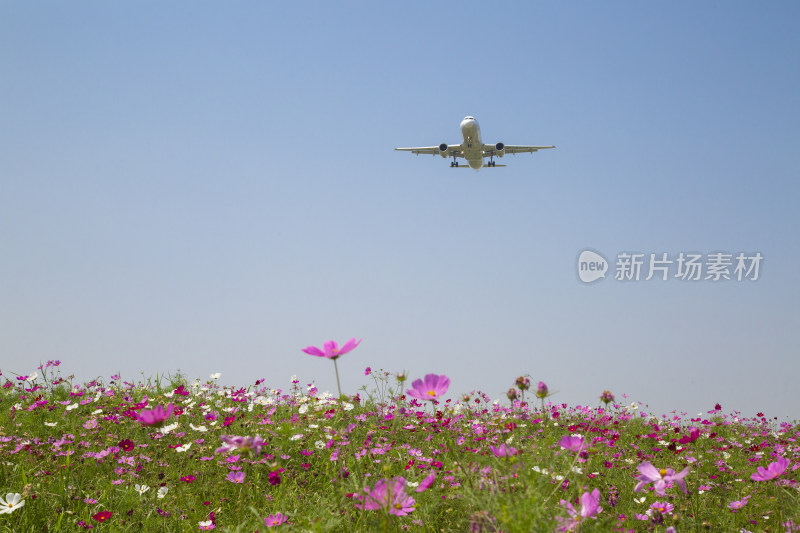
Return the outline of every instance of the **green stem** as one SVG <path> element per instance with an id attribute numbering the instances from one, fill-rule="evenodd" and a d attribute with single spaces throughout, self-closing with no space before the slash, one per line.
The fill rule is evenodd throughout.
<path id="1" fill-rule="evenodd" d="M 342 395 L 340 384 L 338 369 L 337 361 L 335 360 L 338 358 L 333 358 L 333 362 L 334 362 L 336 376 L 337 382 L 337 386 L 339 394 L 339 398 L 341 399 Z"/>

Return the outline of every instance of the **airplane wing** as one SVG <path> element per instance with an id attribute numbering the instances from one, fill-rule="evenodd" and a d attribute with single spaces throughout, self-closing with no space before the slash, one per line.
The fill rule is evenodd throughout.
<path id="1" fill-rule="evenodd" d="M 395 148 L 396 151 L 409 151 L 417 155 L 421 154 L 428 155 L 441 155 L 442 153 L 439 146 L 433 146 L 429 147 L 419 147 L 399 148 Z M 448 145 L 448 148 L 445 153 L 447 157 L 463 157 L 463 153 L 460 148 L 460 145 Z"/>
<path id="2" fill-rule="evenodd" d="M 532 153 L 542 149 L 548 149 L 555 148 L 555 146 L 534 146 L 512 145 L 505 145 L 504 150 L 506 154 L 529 153 Z M 494 145 L 489 145 L 493 148 L 494 148 Z"/>

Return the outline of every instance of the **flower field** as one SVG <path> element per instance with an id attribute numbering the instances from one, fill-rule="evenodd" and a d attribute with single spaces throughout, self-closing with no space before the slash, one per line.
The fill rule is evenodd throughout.
<path id="1" fill-rule="evenodd" d="M 219 376 L 190 382 L 180 375 L 134 383 L 116 375 L 79 384 L 62 375 L 59 361 L 50 361 L 32 375 L 0 374 L 0 532 L 115 531 L 396 531 L 532 532 L 545 531 L 747 531 L 800 532 L 800 495 L 796 479 L 800 461 L 800 426 L 767 418 L 741 418 L 716 406 L 701 414 L 673 413 L 656 417 L 643 414 L 637 403 L 621 402 L 610 391 L 598 391 L 598 405 L 581 407 L 556 402 L 544 382 L 532 385 L 528 377 L 511 378 L 508 396 L 498 403 L 479 391 L 457 391 L 446 375 L 428 374 L 412 381 L 403 374 L 365 369 L 365 386 L 356 394 L 335 396 L 318 391 L 314 384 L 294 379 L 283 388 L 260 379 L 240 387 L 219 387 Z M 311 355 L 335 360 L 358 345 L 353 339 L 340 349 L 335 343 L 303 351 Z"/>

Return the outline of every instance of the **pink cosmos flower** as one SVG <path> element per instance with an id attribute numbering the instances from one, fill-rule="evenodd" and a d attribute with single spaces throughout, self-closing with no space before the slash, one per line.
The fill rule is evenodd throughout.
<path id="1" fill-rule="evenodd" d="M 243 483 L 243 482 L 245 478 L 245 473 L 240 471 L 231 471 L 226 478 L 226 479 L 234 483 Z"/>
<path id="2" fill-rule="evenodd" d="M 144 426 L 161 425 L 171 416 L 175 408 L 174 404 L 169 404 L 166 409 L 159 405 L 155 409 L 149 410 L 144 409 L 137 414 L 136 415 L 138 421 Z"/>
<path id="3" fill-rule="evenodd" d="M 323 357 L 336 360 L 340 356 L 345 354 L 351 351 L 360 344 L 363 339 L 356 341 L 356 338 L 351 338 L 340 348 L 337 342 L 330 340 L 324 343 L 323 350 L 313 346 L 309 346 L 301 350 L 305 353 L 319 357 Z"/>
<path id="4" fill-rule="evenodd" d="M 750 495 L 747 495 L 740 500 L 738 501 L 733 501 L 728 504 L 729 510 L 730 508 L 732 512 L 735 512 L 742 508 L 746 505 Z"/>
<path id="5" fill-rule="evenodd" d="M 676 474 L 674 470 L 670 468 L 662 469 L 656 469 L 653 465 L 648 462 L 643 462 L 637 468 L 642 474 L 636 477 L 639 482 L 634 489 L 635 493 L 639 491 L 647 484 L 652 482 L 655 490 L 658 495 L 664 496 L 667 484 L 674 481 L 686 495 L 687 493 L 686 485 L 683 479 L 689 472 L 689 467 L 687 467 L 680 472 Z"/>
<path id="6" fill-rule="evenodd" d="M 668 514 L 672 513 L 674 509 L 674 505 L 668 502 L 661 502 L 657 501 L 650 505 L 650 510 L 657 510 L 663 514 Z"/>
<path id="7" fill-rule="evenodd" d="M 601 395 L 600 399 L 603 403 L 607 405 L 608 403 L 612 402 L 616 399 L 615 398 L 614 394 L 610 391 L 608 390 L 604 390 Z"/>
<path id="8" fill-rule="evenodd" d="M 224 445 L 216 449 L 214 453 L 222 453 L 237 450 L 243 450 L 251 452 L 255 455 L 259 455 L 262 447 L 268 443 L 263 438 L 258 435 L 254 437 L 235 436 L 221 435 L 220 438 L 223 441 Z"/>
<path id="9" fill-rule="evenodd" d="M 762 467 L 758 467 L 756 473 L 751 474 L 751 479 L 755 481 L 767 481 L 776 478 L 784 473 L 790 464 L 789 460 L 783 457 L 779 457 L 777 461 L 769 464 L 766 468 Z"/>
<path id="10" fill-rule="evenodd" d="M 557 517 L 560 527 L 556 531 L 563 532 L 571 531 L 574 527 L 578 526 L 588 518 L 597 516 L 603 509 L 599 506 L 600 498 L 600 493 L 598 489 L 594 489 L 591 493 L 585 491 L 581 497 L 581 506 L 580 511 L 576 510 L 571 503 L 561 499 L 560 503 L 567 511 L 570 517 Z"/>
<path id="11" fill-rule="evenodd" d="M 564 435 L 559 442 L 560 446 L 565 449 L 572 452 L 576 452 L 580 453 L 586 450 L 588 446 L 585 442 L 583 436 L 568 436 Z"/>
<path id="12" fill-rule="evenodd" d="M 268 527 L 278 526 L 284 523 L 288 520 L 288 516 L 285 515 L 279 512 L 275 514 L 270 514 L 268 517 L 264 518 L 265 525 Z"/>
<path id="13" fill-rule="evenodd" d="M 433 483 L 435 479 L 435 472 L 433 472 L 420 482 L 419 486 L 414 490 L 417 492 L 423 492 L 429 488 Z"/>
<path id="14" fill-rule="evenodd" d="M 447 392 L 450 384 L 450 379 L 445 375 L 427 374 L 424 379 L 417 379 L 412 384 L 412 389 L 407 389 L 407 394 L 412 397 L 422 400 L 434 400 Z"/>
<path id="15" fill-rule="evenodd" d="M 508 457 L 512 456 L 516 454 L 518 450 L 514 447 L 508 446 L 505 444 L 501 444 L 498 448 L 490 445 L 490 449 L 496 457 Z"/>
<path id="16" fill-rule="evenodd" d="M 313 346 L 309 346 L 300 351 L 314 356 L 327 358 L 333 360 L 336 375 L 338 392 L 341 399 L 342 395 L 339 377 L 337 362 L 338 357 L 351 351 L 360 344 L 363 339 L 356 341 L 356 338 L 351 338 L 340 349 L 339 344 L 332 340 L 325 342 L 322 349 Z"/>
<path id="17" fill-rule="evenodd" d="M 404 516 L 414 511 L 415 500 L 405 493 L 405 479 L 402 477 L 396 477 L 391 480 L 382 479 L 377 482 L 372 490 L 368 488 L 363 489 L 366 494 L 354 494 L 353 497 L 365 503 L 362 504 L 354 504 L 357 509 L 371 510 L 386 509 L 391 514 L 398 516 Z"/>

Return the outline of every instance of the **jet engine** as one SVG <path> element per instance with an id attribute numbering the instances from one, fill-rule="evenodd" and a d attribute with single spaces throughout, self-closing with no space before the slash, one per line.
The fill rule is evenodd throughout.
<path id="1" fill-rule="evenodd" d="M 448 145 L 445 143 L 443 143 L 439 145 L 439 152 L 441 156 L 441 157 L 446 158 L 448 157 Z"/>
<path id="2" fill-rule="evenodd" d="M 495 146 L 496 151 L 495 155 L 499 157 L 503 157 L 504 155 L 505 146 L 503 142 L 498 142 Z"/>

